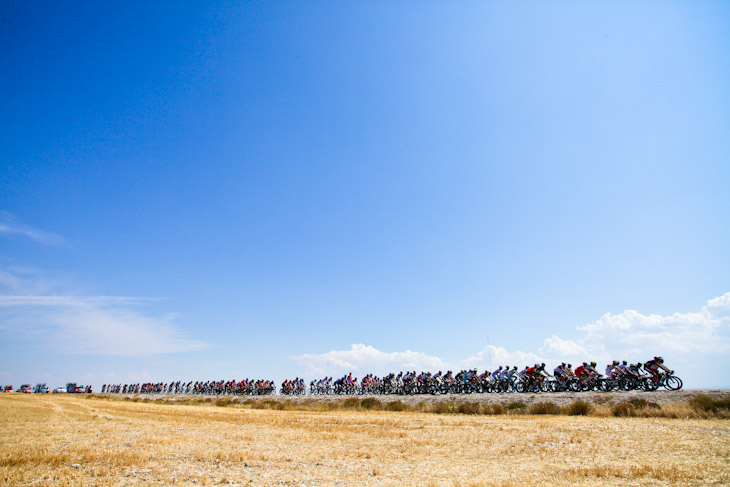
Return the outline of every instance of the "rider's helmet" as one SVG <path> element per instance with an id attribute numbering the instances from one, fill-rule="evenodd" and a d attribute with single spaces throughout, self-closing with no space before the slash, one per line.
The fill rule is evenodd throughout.
<path id="1" fill-rule="evenodd" d="M 655 357 L 655 359 L 659 364 L 660 362 L 660 364 L 664 362 L 663 358 L 661 356 L 659 357 Z"/>
<path id="2" fill-rule="evenodd" d="M 572 364 L 568 364 L 567 366 L 569 369 L 572 368 Z"/>
<path id="3" fill-rule="evenodd" d="M 627 365 L 627 361 L 626 360 L 622 360 L 624 361 L 622 362 L 625 367 Z"/>
<path id="4" fill-rule="evenodd" d="M 613 364 L 615 366 L 619 364 L 619 361 L 615 360 L 614 359 Z"/>
<path id="5" fill-rule="evenodd" d="M 593 361 L 590 363 L 592 367 L 596 367 L 597 365 L 598 364 L 594 361 Z"/>
<path id="6" fill-rule="evenodd" d="M 588 364 L 585 362 L 582 363 L 583 367 L 587 367 Z"/>

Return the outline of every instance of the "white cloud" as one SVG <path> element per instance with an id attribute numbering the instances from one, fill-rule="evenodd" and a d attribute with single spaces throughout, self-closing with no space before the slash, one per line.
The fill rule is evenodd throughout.
<path id="1" fill-rule="evenodd" d="M 542 361 L 542 356 L 529 352 L 515 351 L 511 352 L 504 348 L 491 345 L 487 345 L 483 350 L 474 355 L 463 360 L 459 364 L 459 369 L 465 368 L 469 369 L 475 367 L 481 369 L 485 369 L 490 370 L 501 365 L 517 366 L 521 368 L 526 364 L 534 364 Z"/>
<path id="2" fill-rule="evenodd" d="M 543 345 L 539 350 L 542 356 L 559 361 L 581 358 L 584 359 L 590 354 L 586 347 L 573 340 L 565 340 L 555 335 L 545 339 Z"/>
<path id="3" fill-rule="evenodd" d="M 58 234 L 51 232 L 43 231 L 22 223 L 13 217 L 10 213 L 4 211 L 0 213 L 0 233 L 9 236 L 18 235 L 29 239 L 41 244 L 55 246 L 63 246 L 67 244 L 66 240 Z"/>
<path id="4" fill-rule="evenodd" d="M 411 351 L 385 353 L 365 344 L 353 344 L 349 350 L 333 351 L 320 354 L 306 354 L 290 357 L 305 367 L 308 373 L 314 376 L 318 376 L 342 374 L 350 372 L 359 374 L 370 373 L 382 374 L 399 370 L 437 370 L 446 368 L 446 364 L 438 357 L 427 355 L 423 353 Z"/>
<path id="5" fill-rule="evenodd" d="M 458 370 L 476 367 L 482 370 L 491 370 L 500 365 L 522 365 L 545 362 L 551 367 L 562 361 L 577 363 L 588 360 L 604 363 L 614 359 L 645 360 L 657 354 L 669 356 L 685 365 L 694 383 L 723 383 L 726 379 L 709 375 L 718 367 L 709 367 L 709 361 L 722 357 L 722 370 L 729 366 L 727 355 L 730 350 L 730 293 L 711 299 L 698 312 L 680 313 L 664 316 L 655 314 L 645 315 L 631 309 L 617 315 L 605 314 L 596 321 L 577 328 L 578 335 L 567 340 L 555 335 L 546 338 L 537 352 L 510 351 L 503 347 L 490 345 L 473 355 L 453 363 L 447 362 L 438 357 L 408 350 L 404 352 L 383 352 L 365 344 L 353 344 L 350 350 L 335 350 L 321 354 L 303 354 L 291 358 L 307 368 L 307 372 L 315 376 L 332 375 L 350 372 L 361 374 L 372 372 L 378 374 L 402 370 Z"/>
<path id="6" fill-rule="evenodd" d="M 350 372 L 356 375 L 370 373 L 381 375 L 385 373 L 411 370 L 422 371 L 452 370 L 456 371 L 469 368 L 491 369 L 501 365 L 515 365 L 532 364 L 540 361 L 542 357 L 536 354 L 518 351 L 510 352 L 504 348 L 489 345 L 479 352 L 463 360 L 452 363 L 445 361 L 439 357 L 409 350 L 402 352 L 383 352 L 371 346 L 362 344 L 353 344 L 349 350 L 335 350 L 320 354 L 305 354 L 289 357 L 306 368 L 306 373 L 316 377 L 343 374 Z"/>
<path id="7" fill-rule="evenodd" d="M 578 328 L 584 335 L 581 342 L 595 352 L 626 353 L 642 353 L 646 355 L 672 353 L 680 354 L 697 353 L 723 353 L 730 352 L 730 292 L 710 300 L 698 312 L 676 313 L 666 316 L 655 314 L 645 315 L 635 310 L 628 310 L 616 315 L 606 314 L 596 321 Z"/>

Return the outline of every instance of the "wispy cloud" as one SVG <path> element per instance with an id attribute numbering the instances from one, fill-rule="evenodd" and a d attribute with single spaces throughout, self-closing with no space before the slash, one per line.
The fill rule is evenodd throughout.
<path id="1" fill-rule="evenodd" d="M 44 276 L 37 270 L 32 268 L 14 265 L 6 268 L 0 268 L 0 293 L 11 294 L 46 294 L 59 287 L 57 282 Z"/>
<path id="2" fill-rule="evenodd" d="M 314 376 L 333 375 L 350 371 L 361 374 L 369 372 L 380 373 L 401 370 L 435 370 L 471 368 L 491 369 L 501 365 L 524 365 L 543 361 L 554 364 L 564 361 L 580 362 L 586 360 L 608 361 L 616 358 L 645 359 L 657 354 L 666 355 L 670 354 L 679 359 L 702 361 L 709 357 L 726 357 L 730 349 L 730 292 L 722 296 L 709 300 L 698 312 L 678 313 L 667 316 L 642 314 L 634 310 L 627 310 L 617 315 L 606 314 L 596 321 L 577 328 L 575 337 L 566 339 L 553 335 L 545 339 L 542 346 L 534 352 L 510 351 L 503 347 L 488 345 L 478 352 L 461 360 L 450 363 L 437 356 L 430 356 L 416 351 L 394 352 L 384 352 L 364 344 L 353 344 L 349 350 L 335 350 L 320 354 L 302 354 L 290 358 L 306 368 Z M 702 373 L 711 372 L 708 366 Z"/>
<path id="3" fill-rule="evenodd" d="M 162 300 L 158 298 L 119 296 L 86 296 L 62 294 L 0 294 L 0 331 L 28 340 L 32 340 L 63 351 L 74 353 L 126 356 L 137 356 L 195 351 L 208 348 L 206 343 L 186 335 L 175 323 L 175 314 L 156 316 L 144 312 L 143 306 Z M 19 291 L 26 289 L 47 288 L 46 284 L 38 285 L 31 279 L 8 270 L 0 270 L 0 289 Z"/>
<path id="4" fill-rule="evenodd" d="M 4 211 L 0 211 L 0 235 L 11 236 L 18 236 L 27 238 L 41 244 L 53 246 L 63 246 L 67 245 L 67 241 L 61 236 L 55 233 L 41 230 L 20 222 L 11 213 Z"/>
<path id="5" fill-rule="evenodd" d="M 143 314 L 132 307 L 145 300 L 138 298 L 104 296 L 100 297 L 58 296 L 0 296 L 0 315 L 3 319 L 0 330 L 24 334 L 49 343 L 63 351 L 90 354 L 130 356 L 188 352 L 207 348 L 206 343 L 187 337 L 174 324 L 174 315 L 158 317 Z"/>
<path id="6" fill-rule="evenodd" d="M 150 298 L 119 296 L 68 296 L 46 295 L 0 295 L 0 306 L 23 306 L 46 307 L 79 307 L 100 306 L 129 305 L 140 304 L 165 300 L 162 298 Z"/>

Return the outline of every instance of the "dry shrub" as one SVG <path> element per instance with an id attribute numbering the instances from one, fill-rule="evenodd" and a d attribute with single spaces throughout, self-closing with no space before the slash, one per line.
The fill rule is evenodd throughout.
<path id="1" fill-rule="evenodd" d="M 588 415 L 591 410 L 591 406 L 587 403 L 581 400 L 576 400 L 567 407 L 567 414 L 573 416 L 580 415 L 584 415 L 582 416 Z"/>
<path id="2" fill-rule="evenodd" d="M 360 405 L 362 409 L 369 410 L 378 410 L 382 409 L 382 403 L 377 399 L 372 397 L 368 397 L 361 400 Z"/>
<path id="3" fill-rule="evenodd" d="M 226 407 L 230 405 L 233 401 L 232 399 L 228 398 L 219 398 L 215 400 L 215 406 L 222 407 Z"/>
<path id="4" fill-rule="evenodd" d="M 527 406 L 525 403 L 518 401 L 514 402 L 512 402 L 506 405 L 505 408 L 508 412 L 512 412 L 513 411 L 517 412 L 519 411 L 527 408 Z"/>
<path id="5" fill-rule="evenodd" d="M 456 411 L 461 414 L 480 414 L 481 412 L 480 404 L 473 402 L 465 402 L 458 405 Z"/>
<path id="6" fill-rule="evenodd" d="M 614 405 L 611 409 L 611 415 L 618 417 L 645 417 L 668 418 L 680 418 L 699 417 L 687 404 L 677 403 L 661 405 L 641 399 L 632 399 L 630 401 Z"/>
<path id="7" fill-rule="evenodd" d="M 439 414 L 444 414 L 453 413 L 456 409 L 456 405 L 452 402 L 440 402 L 433 404 L 426 408 L 424 411 Z"/>
<path id="8" fill-rule="evenodd" d="M 291 410 L 295 409 L 295 407 L 293 403 L 290 399 L 288 399 L 284 401 L 275 401 L 275 405 L 274 405 L 273 409 L 281 411 L 287 410 Z"/>
<path id="9" fill-rule="evenodd" d="M 560 414 L 561 410 L 557 405 L 551 402 L 542 402 L 532 405 L 529 409 L 529 413 L 537 415 L 546 414 L 555 415 Z"/>
<path id="10" fill-rule="evenodd" d="M 613 416 L 620 417 L 631 417 L 636 416 L 636 409 L 629 403 L 621 403 L 613 406 L 611 409 Z"/>
<path id="11" fill-rule="evenodd" d="M 393 401 L 389 402 L 384 405 L 384 409 L 388 411 L 408 411 L 410 407 L 406 404 L 398 400 L 399 401 Z"/>
<path id="12" fill-rule="evenodd" d="M 253 409 L 272 409 L 272 405 L 276 402 L 275 401 L 269 400 L 254 400 L 248 405 Z"/>
<path id="13" fill-rule="evenodd" d="M 592 417 L 609 417 L 613 415 L 610 407 L 605 405 L 597 404 L 592 404 L 590 410 L 589 415 Z"/>
<path id="14" fill-rule="evenodd" d="M 348 397 L 342 404 L 343 408 L 346 410 L 355 410 L 360 409 L 360 401 L 358 398 L 354 397 Z"/>
<path id="15" fill-rule="evenodd" d="M 333 401 L 325 401 L 327 402 L 322 402 L 318 404 L 316 410 L 321 411 L 333 411 L 341 408 L 340 407 L 339 404 Z"/>
<path id="16" fill-rule="evenodd" d="M 693 398 L 689 401 L 690 406 L 699 411 L 715 413 L 722 410 L 730 411 L 730 398 L 716 399 L 703 395 L 700 395 Z"/>
<path id="17" fill-rule="evenodd" d="M 637 409 L 651 408 L 655 409 L 659 409 L 661 408 L 657 403 L 648 401 L 642 398 L 634 398 L 628 402 Z"/>
<path id="18" fill-rule="evenodd" d="M 500 404 L 496 403 L 489 406 L 488 413 L 488 414 L 499 415 L 505 414 L 505 407 Z"/>

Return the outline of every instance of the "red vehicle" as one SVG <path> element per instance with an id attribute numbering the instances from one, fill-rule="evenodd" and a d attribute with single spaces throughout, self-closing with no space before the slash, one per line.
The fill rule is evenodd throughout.
<path id="1" fill-rule="evenodd" d="M 21 385 L 17 392 L 24 393 L 28 393 L 28 394 L 32 393 L 32 390 L 30 384 L 24 384 L 22 385 Z"/>
<path id="2" fill-rule="evenodd" d="M 6 385 L 2 390 L 2 392 L 13 392 L 13 386 L 11 385 Z"/>

